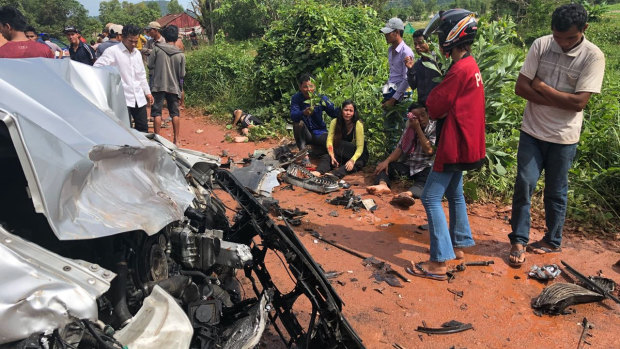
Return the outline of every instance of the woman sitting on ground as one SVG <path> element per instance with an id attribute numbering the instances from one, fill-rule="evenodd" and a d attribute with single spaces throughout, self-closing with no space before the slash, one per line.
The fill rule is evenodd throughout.
<path id="1" fill-rule="evenodd" d="M 364 139 L 364 128 L 355 105 L 352 101 L 348 100 L 342 104 L 339 116 L 331 121 L 328 133 L 326 144 L 328 154 L 325 154 L 321 156 L 317 171 L 324 174 L 331 170 L 331 174 L 341 178 L 348 174 L 358 171 L 365 166 L 369 158 L 369 154 Z"/>

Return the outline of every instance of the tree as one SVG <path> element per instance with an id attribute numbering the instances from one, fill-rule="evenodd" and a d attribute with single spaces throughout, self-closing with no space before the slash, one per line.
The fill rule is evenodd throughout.
<path id="1" fill-rule="evenodd" d="M 427 13 L 434 13 L 437 9 L 437 0 L 427 0 L 426 5 L 426 9 Z"/>
<path id="2" fill-rule="evenodd" d="M 108 23 L 114 23 L 123 24 L 128 23 L 130 18 L 129 14 L 124 11 L 121 4 L 118 0 L 111 0 L 107 1 L 101 1 L 99 7 L 99 19 L 104 25 Z"/>
<path id="3" fill-rule="evenodd" d="M 161 16 L 158 4 L 153 2 L 154 6 L 149 3 L 148 4 L 143 3 L 135 4 L 125 1 L 121 3 L 117 0 L 112 0 L 108 1 L 102 1 L 100 4 L 100 13 L 99 18 L 103 24 L 112 23 L 125 25 L 126 24 L 133 24 L 144 28 L 149 22 L 154 21 Z"/>
<path id="4" fill-rule="evenodd" d="M 411 6 L 412 16 L 415 21 L 418 21 L 422 19 L 426 13 L 426 8 L 425 4 L 423 0 L 411 0 Z"/>
<path id="5" fill-rule="evenodd" d="M 167 9 L 169 14 L 176 14 L 184 12 L 185 10 L 178 2 L 177 0 L 171 0 L 169 1 Z"/>
<path id="6" fill-rule="evenodd" d="M 14 6 L 24 14 L 30 25 L 34 26 L 39 32 L 45 32 L 57 37 L 63 37 L 62 33 L 65 26 L 72 25 L 80 29 L 85 36 L 89 35 L 100 25 L 97 20 L 88 18 L 88 11 L 76 0 L 0 0 L 0 5 L 7 5 Z"/>
<path id="7" fill-rule="evenodd" d="M 192 0 L 191 4 L 192 8 L 191 12 L 196 16 L 196 18 L 200 23 L 202 27 L 206 29 L 210 42 L 213 43 L 215 38 L 216 29 L 215 18 L 216 14 L 214 12 L 219 6 L 219 0 Z"/>

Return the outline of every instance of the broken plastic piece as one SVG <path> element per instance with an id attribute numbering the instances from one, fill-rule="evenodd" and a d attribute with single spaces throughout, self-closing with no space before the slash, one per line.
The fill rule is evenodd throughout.
<path id="1" fill-rule="evenodd" d="M 418 326 L 416 331 L 429 334 L 451 334 L 461 332 L 467 330 L 474 329 L 471 323 L 464 324 L 458 321 L 453 320 L 442 324 L 441 328 L 432 328 L 424 326 Z"/>
<path id="2" fill-rule="evenodd" d="M 606 289 L 602 287 L 597 283 L 591 280 L 591 278 L 587 278 L 565 262 L 561 260 L 561 262 L 571 274 L 575 275 L 579 280 L 581 282 L 587 285 L 591 289 L 607 298 L 609 298 L 620 304 L 620 299 L 612 295 L 612 290 Z"/>
<path id="3" fill-rule="evenodd" d="M 541 266 L 533 265 L 531 269 L 528 274 L 530 277 L 541 280 L 545 280 L 554 279 L 561 274 L 560 268 L 556 264 L 547 265 Z"/>
<path id="4" fill-rule="evenodd" d="M 599 293 L 593 292 L 585 288 L 578 285 L 566 283 L 556 283 L 544 289 L 543 290 L 540 295 L 532 300 L 532 307 L 546 314 L 563 314 L 566 307 L 576 304 L 602 301 L 605 297 Z"/>

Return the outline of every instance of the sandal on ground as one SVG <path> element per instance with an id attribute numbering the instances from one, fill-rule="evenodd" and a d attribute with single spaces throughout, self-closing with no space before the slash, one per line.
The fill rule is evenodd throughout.
<path id="1" fill-rule="evenodd" d="M 524 255 L 526 251 L 526 250 L 525 246 L 523 248 L 515 250 L 511 250 L 510 252 L 508 261 L 510 266 L 514 268 L 520 268 L 525 262 L 526 258 L 521 259 L 523 255 Z M 514 261 L 509 257 L 513 257 L 517 260 L 515 261 Z"/>
<path id="2" fill-rule="evenodd" d="M 396 196 L 390 201 L 391 204 L 399 206 L 404 208 L 408 208 L 414 204 L 415 202 L 414 198 L 410 196 L 404 194 L 400 194 Z"/>
<path id="3" fill-rule="evenodd" d="M 448 280 L 448 275 L 446 274 L 438 274 L 432 273 L 428 271 L 423 267 L 423 263 L 417 263 L 414 265 L 415 269 L 410 268 L 412 267 L 407 267 L 406 269 L 407 273 L 408 273 L 414 276 L 431 279 L 439 281 L 444 281 Z"/>
<path id="4" fill-rule="evenodd" d="M 530 244 L 528 244 L 526 248 L 528 252 L 530 252 L 538 254 L 557 253 L 562 251 L 561 247 L 554 247 L 545 241 L 541 240 Z"/>

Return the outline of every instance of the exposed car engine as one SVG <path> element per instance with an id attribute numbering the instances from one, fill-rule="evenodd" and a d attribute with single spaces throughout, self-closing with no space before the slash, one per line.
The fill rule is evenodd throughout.
<path id="1" fill-rule="evenodd" d="M 275 224 L 265 207 L 229 172 L 219 168 L 219 158 L 179 148 L 159 136 L 132 133 L 124 120 L 116 120 L 98 110 L 108 110 L 99 105 L 93 112 L 116 133 L 127 133 L 127 140 L 105 139 L 106 135 L 88 135 L 96 146 L 82 147 L 84 140 L 75 141 L 72 149 L 80 149 L 75 161 L 68 161 L 61 149 L 70 137 L 57 134 L 43 142 L 29 134 L 27 125 L 38 123 L 22 116 L 28 112 L 20 109 L 22 101 L 17 98 L 16 104 L 0 104 L 0 173 L 5 189 L 0 205 L 0 269 L 0 314 L 0 348 L 252 348 L 258 345 L 267 326 L 273 326 L 287 348 L 363 348 L 362 342 L 341 313 L 343 303 L 290 227 Z M 291 289 L 280 289 L 271 278 L 265 256 L 274 253 L 296 285 Z M 39 100 L 49 110 L 55 111 L 62 128 L 70 124 L 78 135 L 81 129 L 53 103 Z M 7 70 L 23 71 L 19 62 L 10 62 L 12 70 L 0 69 L 0 80 L 24 90 Z M 301 321 L 291 307 L 300 298 L 308 299 L 307 321 Z M 136 179 L 127 192 L 112 178 Z M 60 140 L 56 151 L 44 156 L 36 155 L 54 144 L 56 137 Z M 175 176 L 161 181 L 153 172 L 158 170 Z M 255 294 L 245 294 L 239 278 L 243 278 Z M 136 201 L 129 190 L 139 190 L 146 199 Z M 73 68 L 70 62 L 44 63 L 61 65 L 58 70 Z M 152 205 L 166 209 L 158 216 Z M 113 96 L 102 96 L 111 104 L 116 100 Z M 123 110 L 113 106 L 107 109 Z"/>

